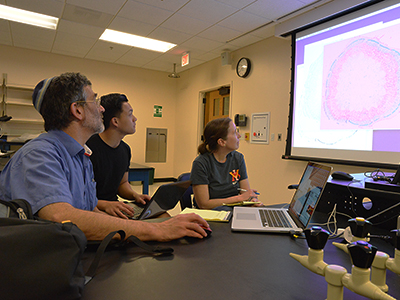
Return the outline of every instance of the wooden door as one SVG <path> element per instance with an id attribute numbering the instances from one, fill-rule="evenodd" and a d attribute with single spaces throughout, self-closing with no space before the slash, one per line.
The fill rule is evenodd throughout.
<path id="1" fill-rule="evenodd" d="M 215 90 L 206 93 L 205 113 L 204 120 L 204 126 L 211 120 L 223 117 L 229 117 L 230 101 L 230 94 L 228 93 L 229 94 L 220 95 L 220 94 L 219 90 Z"/>

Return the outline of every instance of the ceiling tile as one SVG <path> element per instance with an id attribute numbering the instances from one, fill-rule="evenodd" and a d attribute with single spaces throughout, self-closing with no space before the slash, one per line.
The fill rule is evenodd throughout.
<path id="1" fill-rule="evenodd" d="M 213 23 L 219 22 L 220 20 L 225 18 L 237 11 L 234 7 L 212 0 L 192 0 L 182 8 L 179 11 L 179 13 L 190 17 L 199 19 Z"/>
<path id="2" fill-rule="evenodd" d="M 230 44 L 224 44 L 223 46 L 219 47 L 216 48 L 210 51 L 209 53 L 217 54 L 221 54 L 223 52 L 231 52 L 239 49 L 242 47 Z"/>
<path id="3" fill-rule="evenodd" d="M 161 27 L 186 33 L 190 34 L 195 35 L 204 30 L 212 25 L 211 23 L 201 20 L 193 18 L 177 13 L 172 16 L 161 25 Z"/>
<path id="4" fill-rule="evenodd" d="M 259 41 L 263 39 L 263 38 L 251 35 L 252 34 L 247 34 L 232 41 L 227 44 L 231 45 L 236 46 L 240 48 L 250 45 Z"/>
<path id="5" fill-rule="evenodd" d="M 1 20 L 0 18 L 0 44 L 11 45 L 12 45 L 12 41 L 10 29 L 9 22 L 5 20 Z"/>
<path id="6" fill-rule="evenodd" d="M 119 12 L 118 16 L 155 25 L 159 25 L 160 24 L 170 17 L 173 12 L 163 9 L 152 6 L 142 3 L 134 1 L 128 1 Z"/>
<path id="7" fill-rule="evenodd" d="M 120 58 L 116 61 L 116 63 L 126 65 L 138 67 L 140 67 L 150 62 L 159 56 L 159 54 L 153 54 L 153 56 L 148 55 L 148 53 L 154 53 L 156 52 L 150 51 L 146 51 L 147 53 L 142 53 L 136 50 L 142 50 L 140 49 L 133 48 L 126 53 Z"/>
<path id="8" fill-rule="evenodd" d="M 256 0 L 215 0 L 218 2 L 224 3 L 239 9 L 241 9 L 247 6 L 252 3 L 256 2 Z"/>
<path id="9" fill-rule="evenodd" d="M 111 0 L 113 1 L 107 0 L 66 0 L 65 2 L 72 5 L 83 7 L 88 9 L 102 12 L 110 14 L 115 14 L 119 11 L 122 6 L 126 1 L 127 0 Z"/>
<path id="10" fill-rule="evenodd" d="M 297 0 L 295 1 L 299 2 L 303 4 L 303 6 L 305 5 L 309 5 L 309 4 L 318 2 L 318 0 Z"/>
<path id="11" fill-rule="evenodd" d="M 0 32 L 0 44 L 11 46 L 12 46 L 12 43 L 11 36 L 8 35 L 3 32 Z"/>
<path id="12" fill-rule="evenodd" d="M 142 36 L 146 36 L 153 31 L 156 27 L 155 25 L 150 24 L 129 19 L 121 17 L 116 17 L 107 28 L 111 29 L 128 33 Z"/>
<path id="13" fill-rule="evenodd" d="M 48 29 L 42 28 L 14 22 L 10 22 L 11 31 L 13 38 L 13 46 L 20 47 L 50 52 L 52 47 L 53 41 L 55 37 L 56 31 Z"/>
<path id="14" fill-rule="evenodd" d="M 194 37 L 181 44 L 181 46 L 185 47 L 187 46 L 188 47 L 206 51 L 207 52 L 212 50 L 223 45 L 223 43 L 215 41 L 214 41 L 200 37 Z"/>
<path id="15" fill-rule="evenodd" d="M 275 25 L 271 24 L 271 25 L 266 26 L 259 29 L 251 32 L 250 35 L 252 35 L 263 38 L 264 39 L 269 37 L 274 36 L 275 32 Z"/>
<path id="16" fill-rule="evenodd" d="M 188 40 L 191 36 L 191 35 L 181 32 L 161 27 L 157 27 L 155 30 L 150 33 L 147 37 L 172 43 L 177 44 L 183 43 L 184 41 Z"/>
<path id="17" fill-rule="evenodd" d="M 92 39 L 75 34 L 63 32 L 59 32 L 56 37 L 53 47 L 52 52 L 55 53 L 75 56 L 76 57 L 84 57 L 88 53 L 95 43 L 96 43 L 97 39 Z"/>
<path id="18" fill-rule="evenodd" d="M 78 23 L 72 22 L 67 20 L 61 19 L 58 25 L 58 32 L 74 34 L 81 36 L 90 38 L 94 39 L 98 39 L 104 31 L 102 28 L 97 27 Z"/>
<path id="19" fill-rule="evenodd" d="M 170 0 L 166 1 L 154 0 L 135 0 L 138 2 L 153 6 L 167 10 L 171 11 L 175 11 L 178 10 L 185 5 L 185 4 L 190 2 L 190 0 Z"/>
<path id="20" fill-rule="evenodd" d="M 91 50 L 90 50 L 86 56 L 86 58 L 104 61 L 109 62 L 114 62 L 116 61 L 129 51 L 131 47 L 123 45 L 111 43 L 99 40 L 94 45 Z"/>
<path id="21" fill-rule="evenodd" d="M 215 25 L 211 27 L 198 34 L 198 36 L 216 41 L 223 42 L 225 42 L 244 33 L 241 31 L 234 30 L 229 28 L 217 25 Z"/>
<path id="22" fill-rule="evenodd" d="M 263 1 L 258 1 L 250 5 L 243 9 L 245 11 L 261 17 L 269 19 L 274 20 L 289 13 L 302 7 L 304 4 L 295 0 L 279 0 L 279 5 L 276 5 L 276 0 L 261 0 Z"/>
<path id="23" fill-rule="evenodd" d="M 153 60 L 161 56 L 162 56 L 163 53 L 158 52 L 154 51 L 148 51 L 144 49 L 137 48 L 133 48 L 133 47 L 121 57 L 120 60 L 123 59 L 128 58 L 126 59 L 137 58 L 147 60 Z"/>
<path id="24" fill-rule="evenodd" d="M 103 12 L 82 7 L 68 4 L 66 4 L 64 10 L 62 17 L 64 19 L 75 22 L 83 24 L 90 25 L 98 27 L 106 28 L 113 18 L 113 14 L 108 14 Z"/>
<path id="25" fill-rule="evenodd" d="M 270 19 L 260 17 L 250 13 L 243 11 L 239 11 L 233 15 L 221 21 L 218 25 L 219 25 L 243 32 L 246 32 L 256 28 L 271 21 Z"/>
<path id="26" fill-rule="evenodd" d="M 6 20 L 0 19 L 0 31 L 6 32 L 4 31 L 10 32 L 10 28 L 9 24 L 10 22 Z"/>

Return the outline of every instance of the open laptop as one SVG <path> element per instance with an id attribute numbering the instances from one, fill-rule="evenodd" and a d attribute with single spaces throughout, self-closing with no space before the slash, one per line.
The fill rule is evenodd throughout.
<path id="1" fill-rule="evenodd" d="M 134 202 L 123 201 L 134 208 L 134 215 L 131 219 L 142 220 L 157 216 L 169 210 L 174 208 L 185 192 L 189 187 L 191 185 L 191 181 L 179 181 L 172 183 L 161 185 L 156 191 L 148 202 L 143 206 L 141 206 Z"/>
<path id="2" fill-rule="evenodd" d="M 308 162 L 297 189 L 288 208 L 243 207 L 238 206 L 234 207 L 233 216 L 231 227 L 232 231 L 268 232 L 286 233 L 292 230 L 302 230 L 306 228 L 313 214 L 333 167 L 331 167 L 312 162 Z M 281 224 L 274 224 L 275 222 Z"/>

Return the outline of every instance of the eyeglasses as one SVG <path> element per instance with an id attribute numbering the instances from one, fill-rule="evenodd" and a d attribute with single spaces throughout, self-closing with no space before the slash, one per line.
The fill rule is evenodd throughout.
<path id="1" fill-rule="evenodd" d="M 94 98 L 96 99 L 92 101 L 85 101 L 83 100 L 75 101 L 75 103 L 96 103 L 97 106 L 100 106 L 101 104 L 101 99 L 100 97 L 96 97 L 98 98 Z"/>

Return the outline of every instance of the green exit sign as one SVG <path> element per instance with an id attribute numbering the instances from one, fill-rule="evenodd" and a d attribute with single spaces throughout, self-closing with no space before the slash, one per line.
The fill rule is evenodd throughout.
<path id="1" fill-rule="evenodd" d="M 153 114 L 154 117 L 162 117 L 162 106 L 156 105 L 154 105 L 154 109 Z"/>

